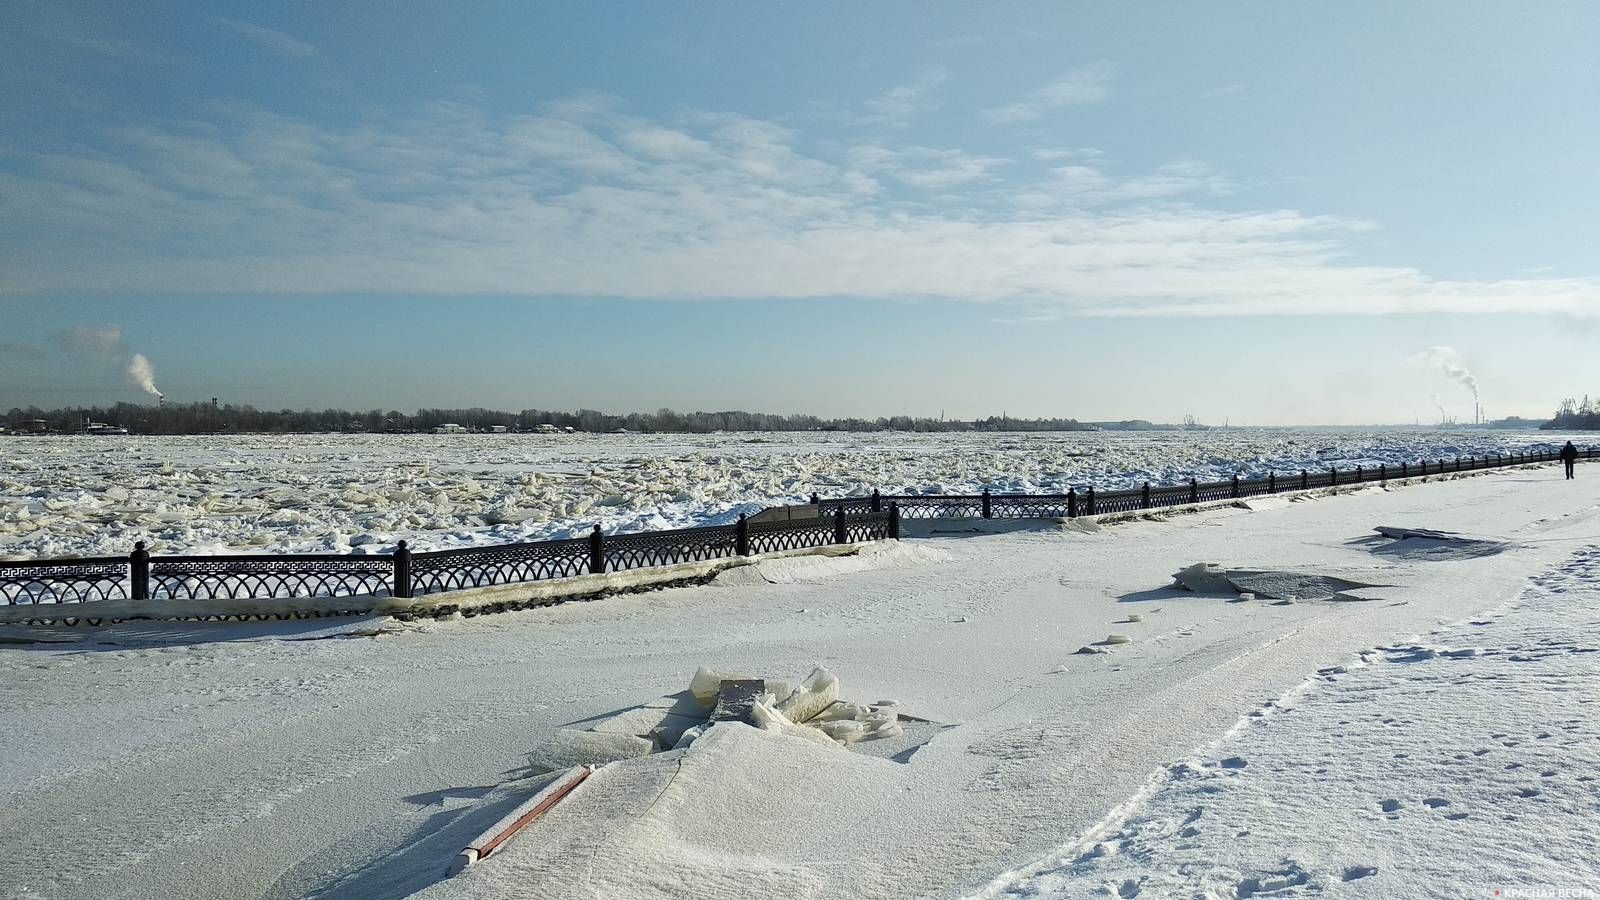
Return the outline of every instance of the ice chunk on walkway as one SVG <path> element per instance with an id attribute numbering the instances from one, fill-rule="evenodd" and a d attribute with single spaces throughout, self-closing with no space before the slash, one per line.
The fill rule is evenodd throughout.
<path id="1" fill-rule="evenodd" d="M 691 680 L 689 690 L 702 707 L 709 710 L 714 707 L 723 681 L 748 680 L 752 676 L 721 672 L 702 665 L 697 670 Z"/>
<path id="2" fill-rule="evenodd" d="M 776 706 L 790 720 L 799 723 L 808 722 L 837 700 L 839 685 L 837 677 L 823 667 L 817 667 L 796 690 Z"/>
<path id="3" fill-rule="evenodd" d="M 633 735 L 608 733 L 570 729 L 558 729 L 553 740 L 536 754 L 538 763 L 548 768 L 555 769 L 583 765 L 598 765 L 648 755 L 656 749 L 653 741 Z"/>
<path id="4" fill-rule="evenodd" d="M 1289 571 L 1226 569 L 1214 563 L 1203 563 L 1189 566 L 1174 574 L 1175 586 L 1201 594 L 1240 596 L 1247 593 L 1265 599 L 1331 600 L 1347 591 L 1384 586 L 1327 575 Z"/>

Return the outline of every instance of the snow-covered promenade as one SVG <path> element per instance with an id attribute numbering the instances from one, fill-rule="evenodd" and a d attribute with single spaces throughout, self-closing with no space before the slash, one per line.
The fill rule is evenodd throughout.
<path id="1" fill-rule="evenodd" d="M 131 623 L 99 631 L 60 631 L 78 643 L 0 646 L 0 896 L 34 897 L 657 897 L 833 897 L 1173 895 L 1490 896 L 1493 889 L 1594 886 L 1600 873 L 1591 840 L 1600 823 L 1593 770 L 1600 719 L 1592 705 L 1600 648 L 1600 595 L 1592 549 L 1600 545 L 1600 466 L 1582 466 L 1571 483 L 1553 466 L 1292 503 L 1280 500 L 1087 531 L 1041 524 L 999 534 L 938 534 L 913 540 L 947 552 L 950 560 L 777 583 L 714 584 L 451 622 L 320 621 L 196 627 Z M 892 761 L 739 726 L 717 727 L 684 753 L 611 764 L 497 855 L 447 880 L 450 857 L 522 799 L 553 730 L 681 690 L 701 663 L 732 671 L 802 674 L 818 663 L 838 673 L 849 700 L 895 699 L 906 713 L 948 725 L 916 752 Z M 1359 602 L 1239 600 L 1171 591 L 1171 573 L 1197 562 L 1339 575 L 1371 584 Z M 1374 526 L 1429 527 L 1498 539 L 1480 552 L 1415 552 L 1372 538 Z M 1076 653 L 1114 633 L 1131 639 L 1102 653 Z"/>

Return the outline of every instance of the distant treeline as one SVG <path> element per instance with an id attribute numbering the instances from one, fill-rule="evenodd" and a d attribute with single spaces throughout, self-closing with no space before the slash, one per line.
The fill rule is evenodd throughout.
<path id="1" fill-rule="evenodd" d="M 478 432 L 501 426 L 513 431 L 532 431 L 542 424 L 594 433 L 626 431 L 646 433 L 709 433 L 719 431 L 914 431 L 921 432 L 1141 430 L 1167 427 L 1140 420 L 1091 424 L 1072 419 L 1022 419 L 998 417 L 967 421 L 901 416 L 871 419 L 737 412 L 677 412 L 670 409 L 620 415 L 585 409 L 570 412 L 529 409 L 514 413 L 482 408 L 454 409 L 420 409 L 410 415 L 394 410 L 347 411 L 342 409 L 269 411 L 247 406 L 198 403 L 151 406 L 122 403 L 109 407 L 77 407 L 47 410 L 12 408 L 6 423 L 13 432 L 83 432 L 89 422 L 125 427 L 133 433 L 153 434 L 382 432 L 399 433 L 425 432 L 450 422 Z"/>
<path id="2" fill-rule="evenodd" d="M 1540 427 L 1549 430 L 1600 430 L 1600 403 L 1593 402 L 1586 394 L 1581 401 L 1571 398 L 1563 400 L 1552 420 Z"/>

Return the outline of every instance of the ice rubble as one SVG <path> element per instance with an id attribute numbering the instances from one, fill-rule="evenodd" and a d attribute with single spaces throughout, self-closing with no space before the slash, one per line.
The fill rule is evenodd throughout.
<path id="1" fill-rule="evenodd" d="M 840 679 L 828 669 L 819 666 L 795 686 L 785 681 L 722 671 L 703 666 L 696 671 L 685 692 L 661 698 L 590 724 L 586 729 L 559 729 L 554 740 L 534 757 L 549 768 L 606 762 L 687 747 L 709 729 L 725 722 L 740 722 L 760 729 L 831 746 L 848 746 L 859 741 L 900 737 L 903 733 L 898 703 L 880 700 L 866 705 L 839 700 Z"/>
<path id="2" fill-rule="evenodd" d="M 514 435 L 414 436 L 344 435 L 0 438 L 0 558 L 126 553 L 137 538 L 157 552 L 220 552 L 245 550 L 387 552 L 402 537 L 420 550 L 576 536 L 597 522 L 608 532 L 722 523 L 770 505 L 800 501 L 814 491 L 827 495 L 886 493 L 1056 492 L 1092 483 L 1102 489 L 1265 472 L 1377 464 L 1489 452 L 1551 439 L 1549 435 L 1285 431 L 1008 434 L 781 434 L 752 444 L 748 435 L 589 435 L 543 438 Z"/>
<path id="3" fill-rule="evenodd" d="M 1492 555 L 1512 549 L 1516 546 L 1513 542 L 1492 538 L 1470 536 L 1458 533 L 1433 529 L 1378 526 L 1374 530 L 1383 537 L 1391 540 L 1373 547 L 1373 553 L 1429 561 L 1460 560 Z"/>
<path id="4" fill-rule="evenodd" d="M 1382 586 L 1327 575 L 1287 571 L 1228 569 L 1214 563 L 1199 563 L 1186 567 L 1173 575 L 1175 586 L 1195 593 L 1232 596 L 1242 600 L 1260 598 L 1284 601 L 1304 600 L 1371 599 L 1352 592 Z"/>

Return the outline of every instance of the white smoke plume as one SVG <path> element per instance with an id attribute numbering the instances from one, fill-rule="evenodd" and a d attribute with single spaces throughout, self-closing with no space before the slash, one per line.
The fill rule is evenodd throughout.
<path id="1" fill-rule="evenodd" d="M 1479 391 L 1477 379 L 1467 368 L 1461 356 L 1454 348 L 1447 346 L 1432 346 L 1425 349 L 1414 358 L 1427 365 L 1439 368 L 1450 378 L 1472 392 L 1475 403 L 1479 400 Z"/>
<path id="2" fill-rule="evenodd" d="M 165 397 L 155 385 L 153 368 L 147 358 L 141 353 L 134 353 L 127 365 L 126 374 L 129 382 L 159 399 Z"/>
<path id="3" fill-rule="evenodd" d="M 69 354 L 112 362 L 122 366 L 124 375 L 128 383 L 159 399 L 165 398 L 156 386 L 153 367 L 147 357 L 140 353 L 131 353 L 124 342 L 121 325 L 117 324 L 105 324 L 97 326 L 78 326 L 55 333 L 52 338 L 58 347 Z"/>

